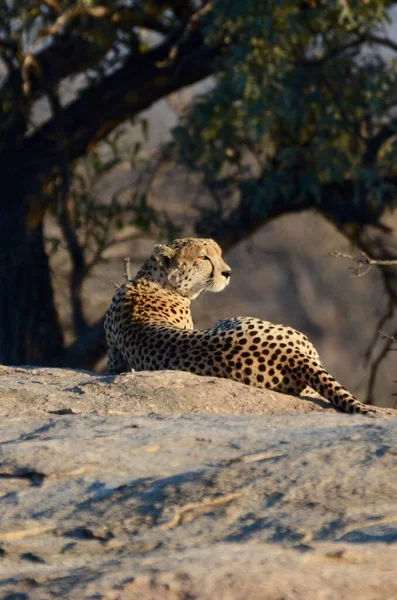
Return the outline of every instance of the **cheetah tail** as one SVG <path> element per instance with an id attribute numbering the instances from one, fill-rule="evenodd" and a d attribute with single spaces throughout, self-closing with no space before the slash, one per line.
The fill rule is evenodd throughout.
<path id="1" fill-rule="evenodd" d="M 347 413 L 368 414 L 372 414 L 375 412 L 366 406 L 357 399 L 340 384 L 317 362 L 304 354 L 300 354 L 299 357 L 295 356 L 289 361 L 291 370 L 301 381 L 301 383 L 309 386 L 322 396 L 327 399 L 337 408 Z"/>

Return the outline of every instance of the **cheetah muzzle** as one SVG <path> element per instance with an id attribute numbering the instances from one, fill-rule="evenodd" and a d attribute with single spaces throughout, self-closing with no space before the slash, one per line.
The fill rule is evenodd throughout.
<path id="1" fill-rule="evenodd" d="M 109 353 L 108 365 L 111 375 L 131 370 L 182 370 L 197 374 L 231 379 L 245 384 L 289 394 L 297 395 L 317 392 L 339 409 L 351 413 L 366 413 L 371 411 L 344 388 L 323 368 L 317 352 L 305 335 L 291 328 L 254 318 L 237 317 L 220 321 L 211 329 L 194 330 L 190 308 L 191 301 L 205 291 L 220 292 L 229 284 L 231 269 L 223 260 L 220 247 L 212 239 L 177 239 L 169 245 L 157 245 L 134 279 L 121 286 L 115 293 L 105 319 L 105 328 Z"/>

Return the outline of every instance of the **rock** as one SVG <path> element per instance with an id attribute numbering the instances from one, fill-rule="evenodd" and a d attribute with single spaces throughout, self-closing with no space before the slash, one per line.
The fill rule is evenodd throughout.
<path id="1" fill-rule="evenodd" d="M 1 424 L 0 429 L 0 598 L 11 600 L 81 599 L 130 600 L 232 599 L 307 600 L 349 599 L 371 600 L 397 597 L 396 554 L 397 532 L 397 426 L 396 411 L 382 409 L 377 419 L 339 414 L 321 400 L 305 400 L 257 390 L 229 381 L 198 377 L 179 372 L 134 373 L 113 377 L 68 370 L 0 367 Z"/>
<path id="2" fill-rule="evenodd" d="M 121 414 L 145 415 L 150 412 L 200 412 L 214 414 L 255 414 L 260 415 L 289 414 L 319 412 L 336 412 L 330 403 L 320 398 L 300 398 L 254 388 L 228 380 L 211 377 L 203 377 L 179 371 L 133 372 L 116 376 L 100 375 L 91 372 L 68 369 L 27 368 L 16 368 L 0 366 L 0 413 L 3 417 L 82 413 Z M 377 413 L 384 415 L 397 415 L 397 410 L 377 407 Z"/>

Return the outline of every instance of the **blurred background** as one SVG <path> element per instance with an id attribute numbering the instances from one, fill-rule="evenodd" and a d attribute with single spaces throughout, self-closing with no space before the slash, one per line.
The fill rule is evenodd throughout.
<path id="1" fill-rule="evenodd" d="M 382 406 L 396 406 L 395 355 L 397 332 L 397 266 L 370 266 L 330 255 L 336 251 L 366 262 L 365 255 L 377 260 L 397 260 L 396 232 L 397 218 L 397 2 L 352 0 L 263 1 L 45 0 L 7 0 L 0 5 L 0 364 L 46 365 L 106 371 L 106 345 L 103 328 L 104 313 L 118 284 L 123 282 L 123 257 L 130 256 L 132 276 L 157 242 L 189 235 L 216 238 L 233 270 L 232 282 L 225 293 L 205 296 L 192 305 L 196 327 L 205 327 L 226 316 L 248 315 L 291 325 L 307 334 L 317 348 L 327 369 L 361 399 Z"/>

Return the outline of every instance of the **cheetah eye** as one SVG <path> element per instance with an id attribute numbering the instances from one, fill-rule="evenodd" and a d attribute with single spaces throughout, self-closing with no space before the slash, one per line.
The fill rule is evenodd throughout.
<path id="1" fill-rule="evenodd" d="M 206 255 L 201 255 L 197 257 L 199 258 L 197 259 L 204 260 L 210 260 L 210 258 Z"/>

